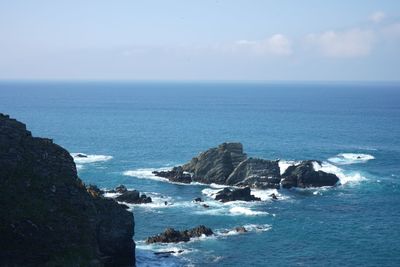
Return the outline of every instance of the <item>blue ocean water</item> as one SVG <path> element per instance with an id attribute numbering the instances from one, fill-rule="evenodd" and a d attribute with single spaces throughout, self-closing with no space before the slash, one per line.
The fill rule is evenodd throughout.
<path id="1" fill-rule="evenodd" d="M 132 207 L 135 215 L 138 266 L 400 266 L 400 83 L 289 83 L 191 82 L 0 82 L 0 111 L 26 123 L 35 136 L 49 137 L 73 153 L 89 154 L 89 159 L 77 161 L 80 176 L 86 184 L 93 183 L 103 188 L 112 188 L 120 184 L 145 192 L 155 200 L 154 204 Z M 282 162 L 306 159 L 318 159 L 324 161 L 324 168 L 339 175 L 342 181 L 342 186 L 328 189 L 280 190 L 278 201 L 268 201 L 268 192 L 255 192 L 265 200 L 259 203 L 219 204 L 207 196 L 217 188 L 204 185 L 180 185 L 158 180 L 151 175 L 151 170 L 185 163 L 200 152 L 226 141 L 240 141 L 249 156 L 271 159 L 280 158 Z M 185 244 L 148 246 L 142 241 L 148 236 L 162 232 L 167 226 L 182 229 L 191 228 L 200 224 L 210 227 L 218 234 L 211 238 L 201 238 Z M 163 258 L 155 256 L 151 251 L 165 251 L 184 249 L 183 253 Z M 250 232 L 241 235 L 223 232 L 244 224 Z M 192 202 L 194 197 L 204 197 L 211 208 L 206 209 Z"/>

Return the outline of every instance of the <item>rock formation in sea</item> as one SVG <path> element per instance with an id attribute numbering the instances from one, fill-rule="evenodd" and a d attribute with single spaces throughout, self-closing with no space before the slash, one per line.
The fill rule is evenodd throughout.
<path id="1" fill-rule="evenodd" d="M 240 188 L 233 189 L 225 188 L 215 194 L 215 200 L 222 201 L 220 202 L 240 201 L 259 201 L 262 199 L 255 197 L 255 196 L 251 194 L 251 190 L 250 187 Z"/>
<path id="2" fill-rule="evenodd" d="M 133 214 L 113 200 L 102 197 L 94 188 L 87 189 L 77 175 L 76 167 L 72 157 L 64 148 L 53 143 L 52 139 L 33 137 L 24 124 L 0 113 L 0 266 L 135 266 L 134 242 L 132 238 L 134 233 L 134 221 Z"/>
<path id="3" fill-rule="evenodd" d="M 320 162 L 308 160 L 304 161 L 297 165 L 291 166 L 285 171 L 283 175 L 280 174 L 279 160 L 269 160 L 257 158 L 247 158 L 247 156 L 243 151 L 243 145 L 240 143 L 223 143 L 217 147 L 209 149 L 195 157 L 189 162 L 181 166 L 174 167 L 171 171 L 154 172 L 155 175 L 169 179 L 170 181 L 183 183 L 198 182 L 206 184 L 214 183 L 224 185 L 247 187 L 262 189 L 273 188 L 278 189 L 282 186 L 284 188 L 299 187 L 310 187 L 333 186 L 340 180 L 335 174 L 326 173 L 320 170 L 315 170 L 313 162 L 320 165 Z"/>
<path id="4" fill-rule="evenodd" d="M 189 230 L 179 231 L 172 228 L 168 228 L 162 233 L 158 235 L 147 238 L 146 243 L 150 244 L 153 243 L 169 243 L 188 242 L 192 238 L 200 237 L 204 235 L 205 236 L 209 236 L 214 234 L 212 230 L 203 225 L 201 225 Z"/>
<path id="5" fill-rule="evenodd" d="M 283 188 L 300 187 L 302 188 L 311 187 L 334 186 L 338 181 L 338 177 L 336 175 L 328 173 L 321 171 L 316 171 L 314 167 L 314 163 L 320 165 L 323 163 L 316 161 L 306 160 L 308 161 L 303 161 L 299 164 L 294 166 L 289 166 L 283 174 L 281 183 Z"/>

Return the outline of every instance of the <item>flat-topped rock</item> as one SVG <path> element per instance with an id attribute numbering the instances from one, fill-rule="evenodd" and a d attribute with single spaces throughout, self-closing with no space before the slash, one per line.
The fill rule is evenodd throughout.
<path id="1" fill-rule="evenodd" d="M 239 188 L 233 189 L 225 188 L 222 190 L 216 193 L 215 200 L 222 201 L 220 202 L 240 201 L 260 201 L 261 199 L 256 197 L 253 195 L 251 195 L 251 190 L 248 186 L 244 188 Z"/>
<path id="2" fill-rule="evenodd" d="M 208 228 L 203 225 L 201 225 L 189 230 L 179 231 L 172 228 L 167 228 L 164 232 L 164 233 L 151 237 L 147 238 L 146 243 L 150 244 L 153 243 L 169 243 L 188 242 L 192 238 L 204 236 L 208 236 L 213 235 L 213 231 L 209 228 Z"/>

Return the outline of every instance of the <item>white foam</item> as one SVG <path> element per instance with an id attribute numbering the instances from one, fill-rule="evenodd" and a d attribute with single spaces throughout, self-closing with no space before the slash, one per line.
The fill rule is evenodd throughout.
<path id="1" fill-rule="evenodd" d="M 85 164 L 97 162 L 102 162 L 107 161 L 112 159 L 114 157 L 107 155 L 88 155 L 81 153 L 71 153 L 72 158 L 73 156 L 74 161 L 77 165 L 77 166 L 78 170 L 80 168 L 78 166 L 82 166 L 82 164 Z M 79 155 L 83 155 L 85 157 L 80 157 Z"/>
<path id="2" fill-rule="evenodd" d="M 184 183 L 173 182 L 166 178 L 157 176 L 152 172 L 157 171 L 167 171 L 171 170 L 171 167 L 163 167 L 161 168 L 140 168 L 132 170 L 125 171 L 124 170 L 123 175 L 137 178 L 142 179 L 147 179 L 175 184 L 182 185 L 202 185 L 198 183 L 192 183 L 188 184 Z"/>
<path id="3" fill-rule="evenodd" d="M 321 165 L 316 162 L 313 162 L 313 164 L 314 170 L 318 171 L 320 170 L 329 173 L 335 174 L 340 180 L 340 184 L 344 185 L 347 184 L 354 183 L 358 183 L 364 180 L 366 180 L 367 179 L 358 172 L 346 172 L 342 169 L 334 165 L 327 162 L 322 162 L 322 164 Z"/>
<path id="4" fill-rule="evenodd" d="M 367 161 L 375 159 L 376 158 L 372 155 L 368 154 L 348 153 L 341 153 L 334 157 L 328 159 L 328 161 L 329 161 L 335 164 L 341 165 L 345 165 L 361 163 L 366 163 Z"/>
<path id="5" fill-rule="evenodd" d="M 254 211 L 248 208 L 244 207 L 237 206 L 230 209 L 229 212 L 233 215 L 240 215 L 253 216 L 266 215 L 270 214 L 268 212 L 258 211 Z"/>
<path id="6" fill-rule="evenodd" d="M 290 161 L 280 160 L 278 164 L 279 164 L 280 169 L 280 173 L 281 175 L 286 171 L 288 167 L 295 165 L 299 163 L 298 161 Z"/>

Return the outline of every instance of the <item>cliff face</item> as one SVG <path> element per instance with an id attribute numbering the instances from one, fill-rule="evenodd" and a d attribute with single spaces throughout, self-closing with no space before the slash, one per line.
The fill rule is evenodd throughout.
<path id="1" fill-rule="evenodd" d="M 24 124 L 12 119 L 0 113 L 0 266 L 134 266 L 134 243 L 132 237 L 134 233 L 134 226 L 133 215 L 113 200 L 100 197 L 94 197 L 87 192 L 84 185 L 77 175 L 76 167 L 70 154 L 63 148 L 55 144 L 49 139 L 33 137 Z"/>

